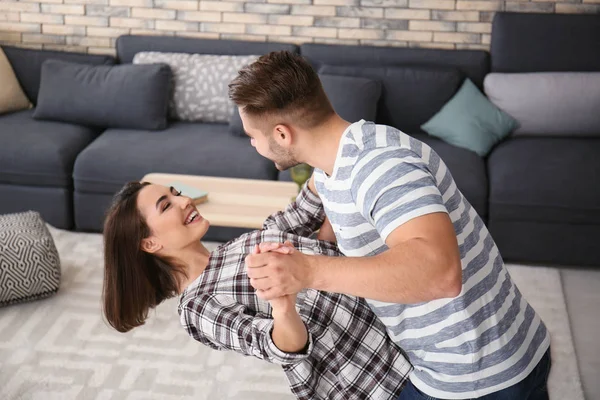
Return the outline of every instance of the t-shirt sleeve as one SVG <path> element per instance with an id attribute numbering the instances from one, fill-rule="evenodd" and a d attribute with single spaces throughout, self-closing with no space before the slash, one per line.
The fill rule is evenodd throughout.
<path id="1" fill-rule="evenodd" d="M 390 233 L 403 224 L 415 218 L 428 214 L 440 212 L 448 213 L 441 194 L 434 177 L 422 159 L 415 153 L 408 149 L 397 147 L 387 147 L 363 151 L 352 170 L 352 182 L 351 187 L 353 198 L 361 214 L 374 225 L 384 242 Z"/>

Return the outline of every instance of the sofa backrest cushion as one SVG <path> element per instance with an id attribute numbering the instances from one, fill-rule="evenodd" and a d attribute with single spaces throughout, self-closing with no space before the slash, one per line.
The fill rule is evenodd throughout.
<path id="1" fill-rule="evenodd" d="M 172 75 L 169 67 L 165 64 L 135 65 L 93 66 L 56 60 L 48 60 L 43 64 L 41 85 L 38 104 L 34 113 L 34 118 L 59 121 L 104 128 L 119 128 L 159 130 L 167 127 L 167 114 Z"/>
<path id="2" fill-rule="evenodd" d="M 516 119 L 520 125 L 514 135 L 572 136 L 600 136 L 600 72 L 551 72 L 549 73 L 515 73 L 511 74 L 497 73 L 490 73 L 485 80 L 485 92 L 489 99 L 498 107 Z"/>
<path id="3" fill-rule="evenodd" d="M 323 88 L 329 99 L 336 113 L 346 120 L 353 122 L 363 119 L 370 121 L 376 120 L 377 105 L 381 95 L 381 84 L 378 80 L 374 80 L 360 77 L 353 77 L 321 74 L 319 77 L 321 81 Z"/>
<path id="4" fill-rule="evenodd" d="M 299 49 L 297 45 L 280 43 L 266 43 L 247 41 L 187 38 L 177 37 L 155 36 L 135 35 L 125 35 L 119 37 L 116 42 L 117 56 L 120 63 L 132 63 L 134 56 L 140 52 L 162 52 L 196 54 L 229 55 L 262 55 L 274 51 L 279 51 L 284 50 L 298 53 Z"/>
<path id="5" fill-rule="evenodd" d="M 115 58 L 107 55 L 91 55 L 87 54 L 44 50 L 27 49 L 7 46 L 3 46 L 4 52 L 9 60 L 23 90 L 31 102 L 36 105 L 40 84 L 42 65 L 47 59 L 53 59 L 84 64 L 99 65 L 111 65 L 115 63 Z"/>
<path id="6" fill-rule="evenodd" d="M 363 67 L 324 65 L 319 70 L 319 74 L 350 76 L 367 78 L 381 82 L 382 91 L 377 110 L 377 122 L 395 127 L 409 134 L 422 132 L 420 127 L 441 109 L 444 105 L 456 93 L 464 78 L 460 71 L 453 68 L 412 66 L 396 67 Z"/>
<path id="7" fill-rule="evenodd" d="M 489 71 L 489 53 L 482 50 L 451 50 L 369 46 L 352 46 L 317 44 L 308 43 L 301 46 L 301 54 L 308 59 L 317 70 L 323 65 L 331 65 L 355 67 L 382 67 L 415 66 L 434 67 L 458 70 L 476 84 L 478 88 L 483 88 L 483 79 Z"/>
<path id="8" fill-rule="evenodd" d="M 537 14 L 523 13 L 510 13 L 503 12 L 495 14 L 493 22 L 491 48 L 492 72 L 539 72 L 584 71 L 600 71 L 600 15 Z"/>

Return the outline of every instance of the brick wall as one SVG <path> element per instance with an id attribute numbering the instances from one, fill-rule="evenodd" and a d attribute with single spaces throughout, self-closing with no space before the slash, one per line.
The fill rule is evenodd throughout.
<path id="1" fill-rule="evenodd" d="M 225 1 L 195 0 L 0 0 L 0 43 L 36 48 L 86 52 L 98 54 L 114 54 L 115 38 L 124 34 L 170 35 L 194 37 L 301 43 L 310 42 L 443 48 L 463 48 L 488 49 L 490 41 L 491 20 L 495 11 L 501 10 L 512 11 L 558 13 L 600 13 L 600 0 L 521 1 L 479 0 L 232 0 Z"/>

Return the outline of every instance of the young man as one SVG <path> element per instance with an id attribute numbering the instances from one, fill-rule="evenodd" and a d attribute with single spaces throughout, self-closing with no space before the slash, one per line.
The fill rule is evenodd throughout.
<path id="1" fill-rule="evenodd" d="M 248 274 L 260 297 L 269 299 L 311 288 L 364 297 L 386 326 L 390 337 L 407 352 L 415 368 L 400 399 L 547 399 L 546 382 L 550 366 L 549 335 L 543 323 L 512 282 L 497 248 L 484 223 L 458 189 L 445 164 L 431 148 L 394 128 L 361 121 L 350 124 L 335 113 L 325 94 L 315 71 L 299 56 L 284 52 L 276 52 L 265 56 L 242 70 L 230 85 L 230 97 L 238 107 L 246 132 L 259 153 L 275 162 L 278 169 L 283 170 L 303 162 L 315 167 L 312 182 L 322 200 L 340 249 L 348 258 L 303 255 L 295 250 L 288 255 L 269 253 L 249 256 L 247 260 Z"/>

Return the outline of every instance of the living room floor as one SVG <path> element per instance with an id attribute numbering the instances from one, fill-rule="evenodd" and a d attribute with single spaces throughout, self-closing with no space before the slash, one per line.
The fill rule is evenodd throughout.
<path id="1" fill-rule="evenodd" d="M 292 399 L 283 373 L 278 366 L 232 353 L 214 351 L 190 339 L 178 323 L 176 298 L 159 305 L 146 325 L 126 334 L 121 334 L 111 329 L 102 318 L 100 300 L 103 276 L 102 236 L 58 230 L 50 227 L 61 257 L 62 267 L 62 280 L 59 292 L 51 298 L 35 302 L 0 308 L 0 398 L 8 400 L 35 399 L 96 399 L 218 399 L 273 400 Z M 549 384 L 550 398 L 554 400 L 576 400 L 584 398 L 576 354 L 569 324 L 569 315 L 583 319 L 588 310 L 568 311 L 563 292 L 563 285 L 590 285 L 587 293 L 595 292 L 591 286 L 597 287 L 600 274 L 586 275 L 586 271 L 565 270 L 536 266 L 510 265 L 508 269 L 522 292 L 546 323 L 551 333 L 553 365 Z M 587 376 L 598 376 L 600 365 L 592 352 L 584 355 Z M 600 393 L 597 380 L 586 379 L 587 399 Z M 589 308 L 594 306 L 588 299 L 576 299 L 578 291 L 566 291 L 569 301 L 586 301 Z M 588 338 L 575 338 L 584 346 L 593 336 L 588 334 Z M 208 243 L 210 249 L 218 244 Z"/>

